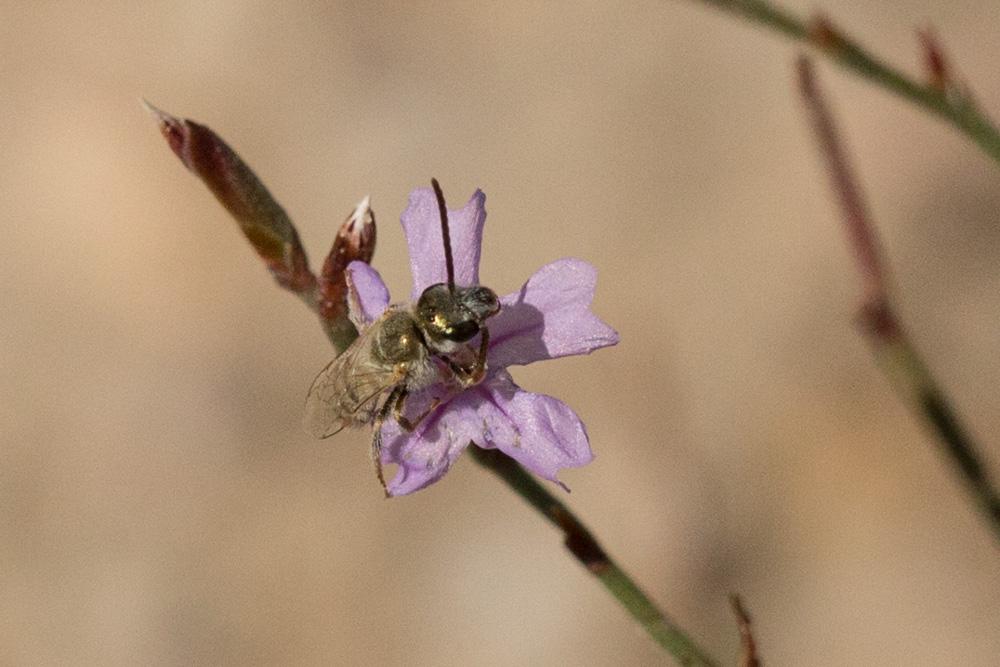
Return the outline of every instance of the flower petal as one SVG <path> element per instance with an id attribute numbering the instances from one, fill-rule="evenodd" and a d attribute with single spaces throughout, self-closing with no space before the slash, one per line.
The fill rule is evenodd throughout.
<path id="1" fill-rule="evenodd" d="M 520 291 L 501 297 L 501 312 L 487 322 L 491 337 L 488 361 L 493 368 L 528 364 L 538 360 L 588 353 L 600 348 L 616 344 L 619 339 L 617 332 L 602 321 L 590 310 L 596 283 L 596 270 L 589 263 L 576 259 L 561 259 L 544 266 L 532 275 Z"/>
<path id="2" fill-rule="evenodd" d="M 410 193 L 408 208 L 401 215 L 401 221 L 408 245 L 413 281 L 411 300 L 415 302 L 426 287 L 447 281 L 447 274 L 441 230 L 440 215 L 435 194 L 431 188 L 419 188 Z M 449 228 L 456 284 L 460 286 L 478 285 L 478 271 L 483 227 L 486 215 L 485 206 L 485 195 L 481 190 L 477 190 L 462 209 L 455 211 L 448 209 Z"/>
<path id="3" fill-rule="evenodd" d="M 477 387 L 465 391 L 435 410 L 411 433 L 404 432 L 394 420 L 383 424 L 383 464 L 398 464 L 397 473 L 387 486 L 392 496 L 406 495 L 425 487 L 441 478 L 470 442 L 487 449 L 498 448 L 530 471 L 563 487 L 557 476 L 560 469 L 585 465 L 593 458 L 584 426 L 576 414 L 566 405 L 553 397 L 527 392 L 518 387 L 506 372 L 499 371 Z M 426 404 L 430 397 L 423 391 L 413 402 Z M 421 408 L 408 405 L 407 415 L 420 414 Z"/>
<path id="4" fill-rule="evenodd" d="M 405 495 L 423 488 L 439 479 L 447 472 L 453 462 L 472 440 L 476 418 L 474 409 L 462 395 L 438 408 L 421 422 L 413 432 L 407 433 L 393 420 L 388 421 L 382 426 L 383 446 L 382 459 L 384 464 L 398 464 L 397 473 L 387 486 L 391 496 Z"/>
<path id="5" fill-rule="evenodd" d="M 348 290 L 348 304 L 352 322 L 360 329 L 372 323 L 385 311 L 389 304 L 389 292 L 378 272 L 365 262 L 355 261 L 349 264 L 346 271 Z"/>
<path id="6" fill-rule="evenodd" d="M 578 416 L 564 403 L 550 396 L 526 392 L 516 385 L 506 372 L 500 372 L 475 389 L 479 393 L 486 396 L 492 409 L 500 412 L 511 422 L 515 430 L 514 437 L 494 438 L 492 444 L 527 469 L 544 478 L 564 486 L 557 478 L 559 469 L 582 466 L 590 462 L 593 458 L 585 428 Z"/>

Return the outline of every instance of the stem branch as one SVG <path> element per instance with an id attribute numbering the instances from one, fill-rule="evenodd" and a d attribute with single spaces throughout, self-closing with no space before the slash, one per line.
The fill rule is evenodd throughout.
<path id="1" fill-rule="evenodd" d="M 916 413 L 922 416 L 937 437 L 944 453 L 951 461 L 975 502 L 1000 539 L 1000 496 L 977 452 L 978 447 L 960 421 L 950 401 L 933 377 L 899 320 L 891 296 L 891 290 L 874 225 L 868 213 L 861 189 L 846 157 L 831 113 L 818 86 L 809 60 L 804 57 L 798 61 L 800 90 L 809 111 L 816 135 L 836 192 L 864 287 L 864 295 L 860 312 L 863 329 L 869 338 L 877 361 L 904 402 Z"/>
<path id="2" fill-rule="evenodd" d="M 852 39 L 840 31 L 828 20 L 821 17 L 809 22 L 801 20 L 788 11 L 765 0 L 700 0 L 703 2 L 762 25 L 795 40 L 817 48 L 818 52 L 826 56 L 843 68 L 867 79 L 879 86 L 894 93 L 951 124 L 979 147 L 996 162 L 1000 163 L 1000 130 L 974 103 L 965 90 L 955 86 L 942 86 L 931 71 L 928 83 L 921 83 L 884 63 Z"/>

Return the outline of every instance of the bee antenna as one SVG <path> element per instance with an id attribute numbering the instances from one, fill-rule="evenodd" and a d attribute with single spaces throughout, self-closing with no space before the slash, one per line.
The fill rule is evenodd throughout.
<path id="1" fill-rule="evenodd" d="M 450 292 L 454 293 L 455 288 L 454 277 L 454 268 L 446 204 L 442 190 L 436 178 L 432 178 L 431 181 L 435 194 L 439 208 L 447 274 L 447 284 Z"/>

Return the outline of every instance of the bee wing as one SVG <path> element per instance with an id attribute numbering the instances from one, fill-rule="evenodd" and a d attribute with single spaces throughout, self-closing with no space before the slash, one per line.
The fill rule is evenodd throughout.
<path id="1" fill-rule="evenodd" d="M 343 353 L 331 361 L 316 377 L 306 398 L 304 423 L 306 430 L 318 438 L 328 438 L 347 426 L 368 423 L 373 418 L 378 396 L 397 383 L 399 379 L 393 368 L 377 364 L 371 358 L 369 337 L 362 335 Z"/>

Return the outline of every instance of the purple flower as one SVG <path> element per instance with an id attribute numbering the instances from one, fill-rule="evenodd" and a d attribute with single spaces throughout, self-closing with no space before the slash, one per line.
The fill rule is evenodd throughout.
<path id="1" fill-rule="evenodd" d="M 462 390 L 451 383 L 439 382 L 407 399 L 406 416 L 422 414 L 435 399 L 441 402 L 408 434 L 391 418 L 383 424 L 382 462 L 398 464 L 398 471 L 387 487 L 391 495 L 406 495 L 440 479 L 470 442 L 484 448 L 497 448 L 534 473 L 561 485 L 557 478 L 559 469 L 584 465 L 593 459 L 584 425 L 569 407 L 553 397 L 524 391 L 514 383 L 506 368 L 546 359 L 586 353 L 618 343 L 618 334 L 590 311 L 597 275 L 593 266 L 578 259 L 561 259 L 541 267 L 518 291 L 500 298 L 501 311 L 485 323 L 490 332 L 487 375 L 481 384 Z M 411 299 L 414 303 L 426 287 L 447 280 L 437 200 L 431 188 L 420 188 L 411 193 L 408 206 L 401 219 L 409 250 L 413 280 Z M 485 213 L 485 195 L 477 190 L 462 210 L 448 212 L 456 284 L 460 286 L 478 285 L 478 269 Z M 389 293 L 378 273 L 366 263 L 354 262 L 348 266 L 351 316 L 361 329 L 377 319 L 389 305 Z"/>

